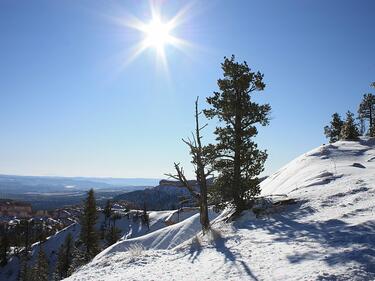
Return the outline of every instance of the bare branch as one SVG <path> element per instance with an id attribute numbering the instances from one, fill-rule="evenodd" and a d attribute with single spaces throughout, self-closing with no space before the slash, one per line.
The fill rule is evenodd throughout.
<path id="1" fill-rule="evenodd" d="M 203 130 L 204 128 L 208 126 L 207 122 L 205 125 L 200 128 L 199 127 L 199 131 Z"/>
<path id="2" fill-rule="evenodd" d="M 194 189 L 191 185 L 186 178 L 184 174 L 183 168 L 179 166 L 180 164 L 178 163 L 174 163 L 174 165 L 177 175 L 168 174 L 168 176 L 169 176 L 179 181 L 183 186 L 187 188 L 191 195 L 199 201 L 200 199 L 200 194 L 195 192 Z"/>

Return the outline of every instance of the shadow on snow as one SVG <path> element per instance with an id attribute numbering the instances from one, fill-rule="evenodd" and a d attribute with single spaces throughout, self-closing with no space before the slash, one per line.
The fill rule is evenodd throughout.
<path id="1" fill-rule="evenodd" d="M 351 263 L 355 263 L 361 271 L 365 271 L 368 275 L 365 279 L 375 277 L 375 220 L 365 222 L 355 225 L 350 225 L 341 220 L 333 219 L 321 222 L 298 222 L 297 219 L 315 211 L 310 208 L 300 208 L 302 204 L 300 203 L 290 209 L 287 215 L 277 214 L 268 219 L 262 219 L 250 220 L 245 223 L 234 224 L 235 228 L 257 229 L 261 229 L 265 230 L 274 237 L 273 241 L 287 243 L 304 242 L 311 243 L 311 250 L 304 253 L 296 253 L 287 257 L 290 263 L 299 263 L 304 260 L 311 260 L 320 259 L 330 266 L 340 265 L 345 265 Z M 316 243 L 320 244 L 327 251 L 321 252 L 316 250 Z M 336 280 L 334 276 L 330 276 L 327 280 Z"/>

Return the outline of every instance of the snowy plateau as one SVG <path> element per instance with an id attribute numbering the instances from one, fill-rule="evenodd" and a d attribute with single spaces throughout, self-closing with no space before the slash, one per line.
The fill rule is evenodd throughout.
<path id="1" fill-rule="evenodd" d="M 362 139 L 358 141 L 342 141 L 321 146 L 295 159 L 261 183 L 263 205 L 256 209 L 243 212 L 241 216 L 234 221 L 226 222 L 231 210 L 227 209 L 218 214 L 210 211 L 212 231 L 206 236 L 201 235 L 198 214 L 192 213 L 184 220 L 170 226 L 162 226 L 162 221 L 167 219 L 168 211 L 151 213 L 151 232 L 125 237 L 96 256 L 93 261 L 81 268 L 65 281 L 107 280 L 141 280 L 272 280 L 375 280 L 375 139 Z"/>

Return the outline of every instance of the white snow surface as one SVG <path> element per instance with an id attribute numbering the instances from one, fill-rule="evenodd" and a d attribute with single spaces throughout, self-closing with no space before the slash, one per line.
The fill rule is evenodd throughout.
<path id="1" fill-rule="evenodd" d="M 172 210 L 168 211 L 153 211 L 149 213 L 150 225 L 150 230 L 142 223 L 141 219 L 133 220 L 132 217 L 135 211 L 132 211 L 132 215 L 130 215 L 129 220 L 125 215 L 116 221 L 116 225 L 121 231 L 123 238 L 133 238 L 145 235 L 154 231 L 158 230 L 167 226 L 165 221 L 176 213 L 176 211 Z M 64 244 L 66 236 L 70 233 L 75 241 L 79 238 L 81 228 L 79 223 L 74 223 L 53 235 L 48 237 L 46 241 L 41 244 L 45 252 L 49 262 L 49 266 L 50 278 L 55 270 L 57 259 L 57 254 L 60 247 Z M 19 258 L 13 255 L 6 266 L 0 268 L 0 281 L 16 281 L 18 278 L 18 271 L 20 264 Z M 33 265 L 37 259 L 40 247 L 39 241 L 31 246 L 31 258 L 28 265 Z M 179 215 L 179 220 L 181 221 L 196 213 L 198 210 L 193 211 L 183 212 Z M 100 214 L 96 227 L 98 229 L 99 229 L 104 220 L 104 215 Z M 142 211 L 139 212 L 141 215 Z"/>
<path id="2" fill-rule="evenodd" d="M 199 231 L 198 214 L 177 224 L 134 239 L 121 241 L 101 253 L 90 263 L 79 270 L 66 280 L 72 281 L 99 280 L 234 280 L 375 280 L 375 139 L 355 141 L 344 141 L 322 146 L 299 157 L 261 183 L 262 196 L 271 196 L 275 202 L 284 199 L 295 199 L 297 204 L 275 206 L 260 217 L 256 217 L 252 211 L 246 211 L 234 222 L 228 223 L 223 220 L 228 214 L 227 210 L 212 221 L 212 233 L 203 237 Z"/>

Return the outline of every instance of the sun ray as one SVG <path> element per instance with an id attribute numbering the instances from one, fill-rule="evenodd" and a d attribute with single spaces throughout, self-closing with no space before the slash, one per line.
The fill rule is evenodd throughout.
<path id="1" fill-rule="evenodd" d="M 126 51 L 118 63 L 121 64 L 120 69 L 124 69 L 147 51 L 154 53 L 156 66 L 158 72 L 163 73 L 165 77 L 169 77 L 168 56 L 172 55 L 170 46 L 190 57 L 189 53 L 194 45 L 188 41 L 180 37 L 181 28 L 179 31 L 180 25 L 186 22 L 187 17 L 191 16 L 190 11 L 193 5 L 191 3 L 184 6 L 175 13 L 172 17 L 168 19 L 163 16 L 160 2 L 149 1 L 149 20 L 140 19 L 127 11 L 122 11 L 115 18 L 113 15 L 109 17 L 111 21 L 120 26 L 128 29 L 124 39 L 129 40 L 134 40 L 133 45 L 128 46 Z M 131 30 L 135 31 L 133 34 Z"/>

